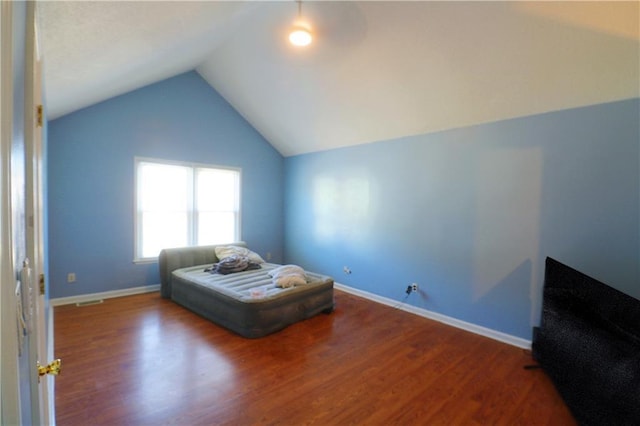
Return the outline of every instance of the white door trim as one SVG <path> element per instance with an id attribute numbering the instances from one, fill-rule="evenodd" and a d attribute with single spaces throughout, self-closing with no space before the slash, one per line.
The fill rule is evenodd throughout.
<path id="1" fill-rule="evenodd" d="M 13 139 L 13 102 L 14 98 L 13 75 L 13 2 L 1 1 L 0 6 L 0 169 L 0 312 L 0 395 L 2 407 L 0 418 L 0 424 L 21 424 L 20 393 L 18 370 L 18 341 L 16 295 L 15 296 L 16 279 L 13 261 L 11 192 L 11 150 Z"/>

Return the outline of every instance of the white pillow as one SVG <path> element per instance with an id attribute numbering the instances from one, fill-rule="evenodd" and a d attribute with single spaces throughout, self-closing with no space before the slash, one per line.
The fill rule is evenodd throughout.
<path id="1" fill-rule="evenodd" d="M 295 274 L 281 274 L 273 278 L 273 282 L 276 287 L 287 288 L 307 284 L 306 280 L 303 275 Z"/>
<path id="2" fill-rule="evenodd" d="M 221 260 L 227 257 L 234 255 L 244 256 L 248 257 L 251 262 L 258 263 L 265 263 L 261 256 L 254 252 L 244 247 L 234 246 L 215 246 L 215 253 L 218 259 Z"/>
<path id="3" fill-rule="evenodd" d="M 267 272 L 271 277 L 276 278 L 282 275 L 287 275 L 296 274 L 304 277 L 305 273 L 304 269 L 297 265 L 282 265 L 271 270 Z"/>

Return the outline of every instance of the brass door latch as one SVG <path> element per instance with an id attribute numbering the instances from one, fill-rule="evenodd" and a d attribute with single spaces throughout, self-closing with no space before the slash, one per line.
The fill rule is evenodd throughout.
<path id="1" fill-rule="evenodd" d="M 38 373 L 39 376 L 43 376 L 48 374 L 51 375 L 56 375 L 60 374 L 61 368 L 61 361 L 60 359 L 56 359 L 45 366 L 41 366 L 39 362 L 37 363 Z"/>

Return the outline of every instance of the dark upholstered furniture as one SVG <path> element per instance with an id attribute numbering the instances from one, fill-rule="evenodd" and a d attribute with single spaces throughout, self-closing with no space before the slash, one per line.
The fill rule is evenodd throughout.
<path id="1" fill-rule="evenodd" d="M 281 265 L 263 263 L 260 269 L 222 275 L 205 272 L 206 268 L 219 261 L 215 253 L 215 246 L 203 246 L 161 250 L 159 261 L 161 284 L 161 295 L 202 316 L 217 324 L 248 338 L 257 338 L 276 332 L 294 323 L 316 315 L 322 312 L 329 313 L 333 311 L 334 304 L 333 291 L 333 281 L 330 277 L 306 271 L 306 284 L 288 288 L 278 288 L 267 272 Z M 234 244 L 245 247 L 244 243 Z"/>
<path id="2" fill-rule="evenodd" d="M 640 425 L 640 301 L 581 273 L 551 258 L 546 259 L 542 317 L 540 327 L 534 328 L 532 349 L 534 358 L 549 376 L 580 425 Z"/>

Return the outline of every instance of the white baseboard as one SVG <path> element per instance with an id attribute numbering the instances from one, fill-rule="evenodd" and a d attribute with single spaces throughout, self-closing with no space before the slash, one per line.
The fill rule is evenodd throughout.
<path id="1" fill-rule="evenodd" d="M 527 349 L 531 349 L 531 341 L 451 317 L 381 296 L 362 290 L 351 287 L 338 283 L 334 283 L 335 288 L 348 293 L 379 303 L 389 306 L 461 329 L 521 348 Z M 97 293 L 75 296 L 50 299 L 50 306 L 57 306 L 94 301 L 99 300 L 151 292 L 160 291 L 160 285 L 154 285 Z"/>
<path id="2" fill-rule="evenodd" d="M 118 290 L 96 293 L 74 296 L 50 299 L 50 306 L 58 306 L 79 303 L 83 303 L 100 300 L 119 297 L 158 291 L 160 290 L 160 284 L 144 286 Z"/>
<path id="3" fill-rule="evenodd" d="M 433 320 L 461 329 L 521 348 L 526 349 L 531 349 L 531 341 L 491 329 L 454 318 L 401 302 L 338 283 L 334 283 L 335 288 L 348 293 L 365 298 L 369 300 L 393 307 L 401 310 Z"/>

